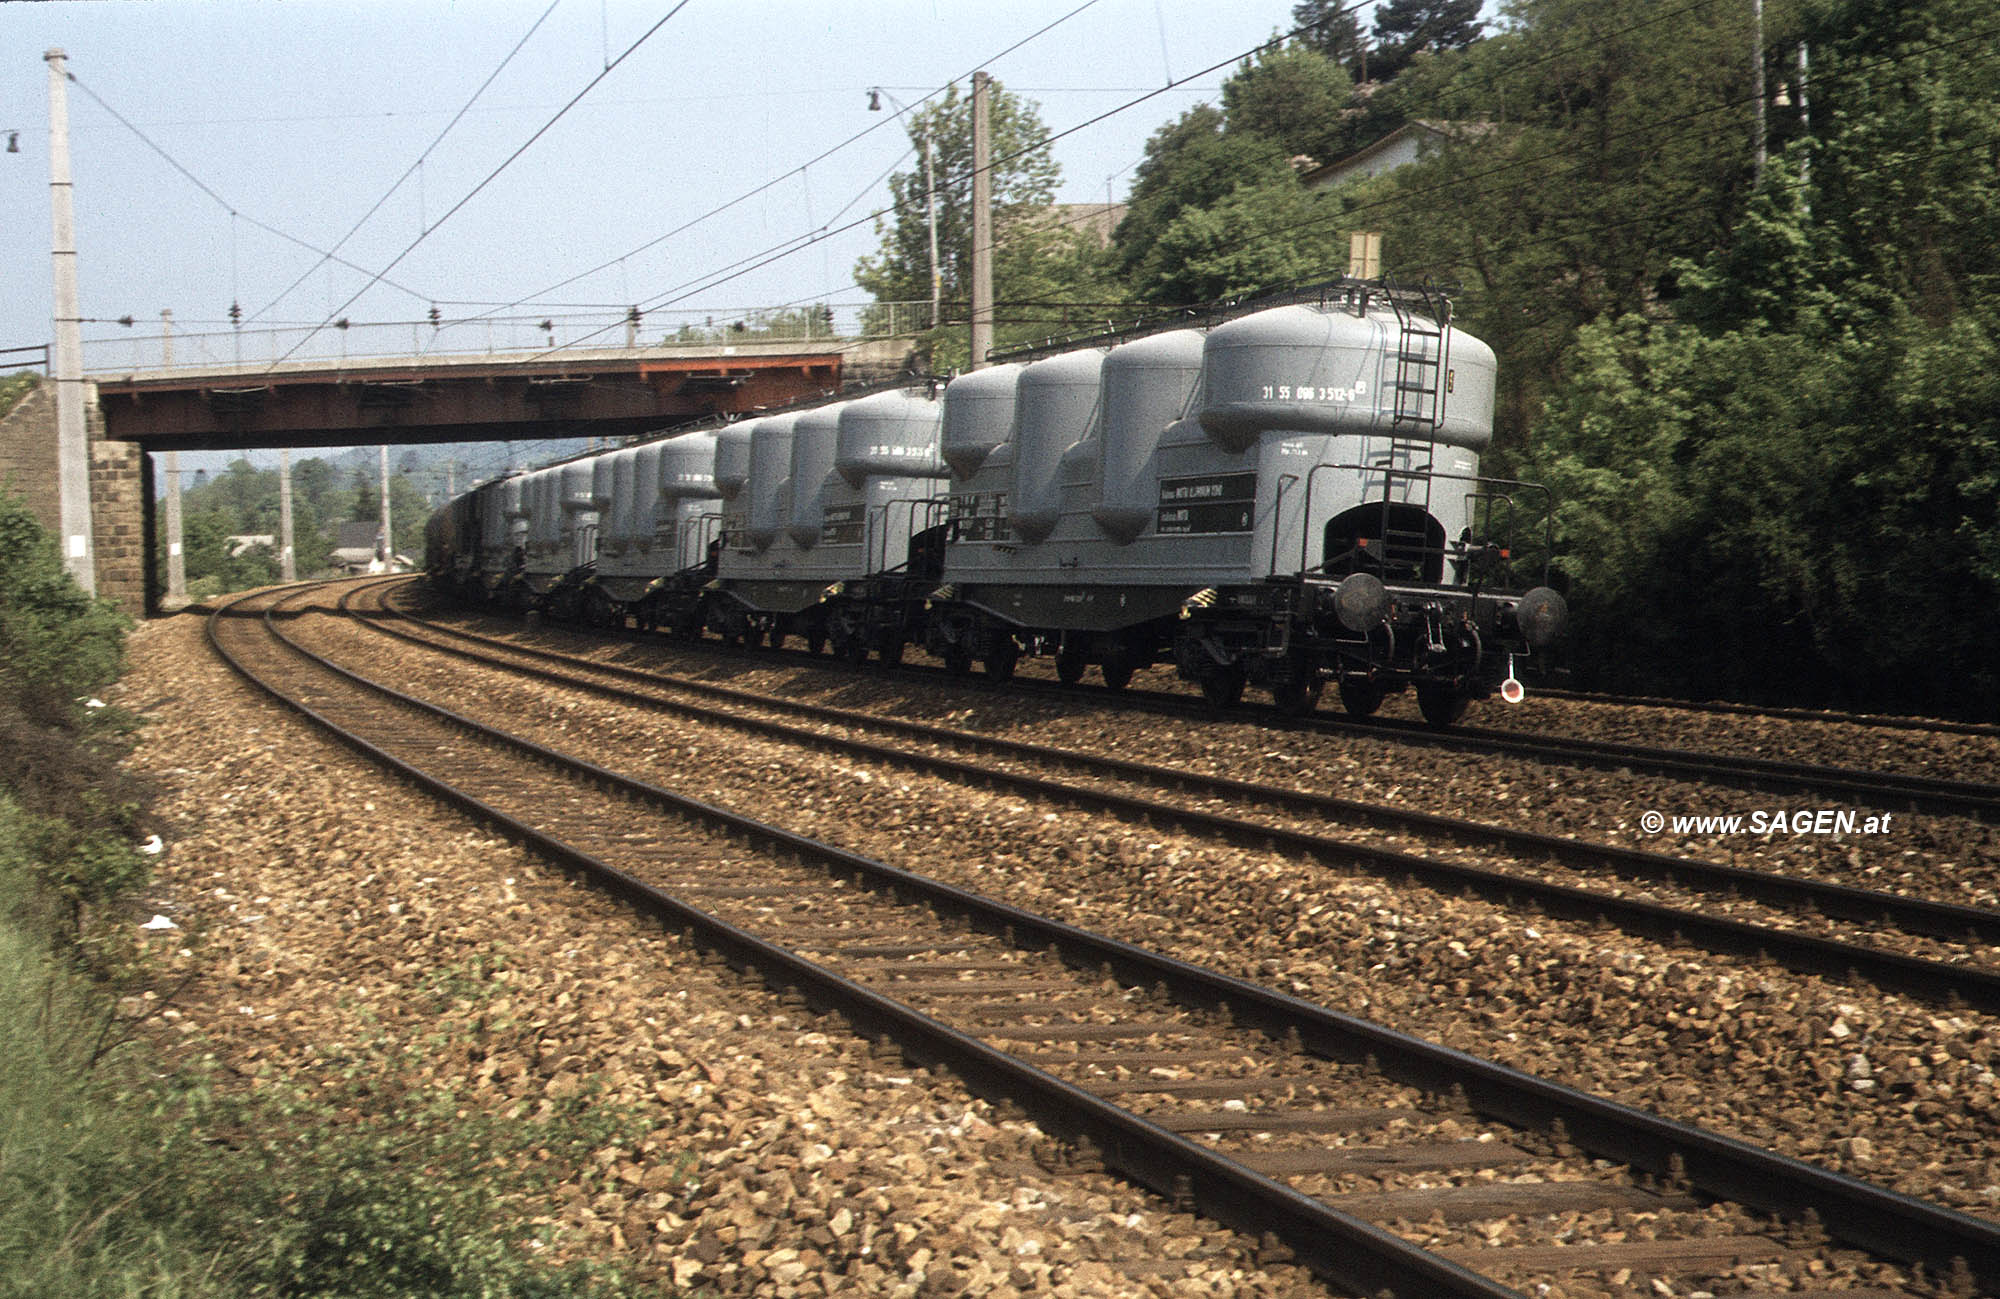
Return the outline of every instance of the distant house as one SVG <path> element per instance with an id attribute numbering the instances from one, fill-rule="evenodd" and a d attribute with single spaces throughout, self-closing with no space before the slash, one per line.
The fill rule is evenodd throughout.
<path id="1" fill-rule="evenodd" d="M 343 573 L 352 575 L 385 571 L 379 548 L 380 528 L 378 523 L 369 521 L 346 521 L 336 525 L 335 546 L 331 554 L 331 564 Z M 387 571 L 403 571 L 410 567 L 409 557 L 394 555 Z"/>
<path id="2" fill-rule="evenodd" d="M 1414 119 L 1353 154 L 1301 174 L 1301 181 L 1308 189 L 1330 190 L 1352 182 L 1373 178 L 1432 155 L 1449 141 L 1465 142 L 1483 137 L 1493 130 L 1495 124 L 1486 122 L 1456 122 L 1422 119 Z"/>
<path id="3" fill-rule="evenodd" d="M 1126 213 L 1126 205 L 1117 203 L 1055 204 L 1046 209 L 1047 216 L 1042 218 L 1046 223 L 1079 230 L 1089 236 L 1099 248 L 1108 247 L 1114 230 Z"/>

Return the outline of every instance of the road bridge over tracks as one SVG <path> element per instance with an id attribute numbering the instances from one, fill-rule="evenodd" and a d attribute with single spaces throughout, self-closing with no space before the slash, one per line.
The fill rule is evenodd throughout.
<path id="1" fill-rule="evenodd" d="M 87 377 L 93 532 L 99 593 L 138 615 L 161 586 L 153 567 L 154 464 L 148 452 L 597 437 L 619 440 L 707 416 L 739 414 L 839 389 L 844 383 L 890 379 L 909 363 L 910 340 L 821 338 L 418 355 L 118 369 L 95 357 Z M 54 415 L 45 387 L 0 420 L 0 472 L 57 533 Z"/>

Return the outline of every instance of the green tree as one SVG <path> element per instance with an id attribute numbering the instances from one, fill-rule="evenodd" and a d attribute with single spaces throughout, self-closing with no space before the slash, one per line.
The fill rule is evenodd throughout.
<path id="1" fill-rule="evenodd" d="M 1297 39 L 1305 46 L 1340 66 L 1357 79 L 1365 79 L 1367 46 L 1363 37 L 1356 5 L 1350 0 L 1301 0 L 1291 9 L 1294 27 L 1301 30 Z"/>
<path id="2" fill-rule="evenodd" d="M 1341 148 L 1345 138 L 1344 114 L 1353 89 L 1351 81 L 1339 64 L 1305 45 L 1291 44 L 1260 52 L 1254 59 L 1246 59 L 1224 84 L 1222 92 L 1227 134 L 1237 137 L 1258 136 L 1275 144 L 1288 158 L 1305 157 L 1316 163 L 1328 162 Z"/>
<path id="3" fill-rule="evenodd" d="M 1052 206 L 1060 174 L 1034 103 L 992 83 L 988 106 L 995 248 L 996 344 L 1045 334 L 1061 303 L 1102 301 L 1105 283 L 1091 233 L 1062 219 Z M 948 323 L 923 340 L 935 371 L 964 363 L 969 348 L 963 332 L 970 302 L 972 137 L 970 100 L 952 86 L 940 99 L 909 114 L 906 125 L 917 156 L 913 168 L 890 177 L 894 207 L 876 220 L 882 248 L 857 262 L 855 280 L 879 302 L 928 300 L 931 295 L 931 268 L 923 157 L 925 140 L 933 149 L 940 293 Z"/>
<path id="4" fill-rule="evenodd" d="M 1163 303 L 1188 302 L 1168 284 L 1173 269 L 1158 248 L 1162 234 L 1185 211 L 1202 209 L 1221 201 L 1242 185 L 1260 185 L 1285 178 L 1291 172 L 1280 144 L 1261 136 L 1226 137 L 1223 111 L 1202 103 L 1154 133 L 1137 168 L 1125 216 L 1114 233 L 1113 246 L 1119 268 L 1142 299 Z"/>
<path id="5" fill-rule="evenodd" d="M 1403 280 L 1431 276 L 1458 284 L 1459 323 L 1495 346 L 1501 365 L 1497 438 L 1503 450 L 1521 445 L 1552 389 L 1566 379 L 1568 353 L 1582 325 L 1632 314 L 1660 318 L 1679 263 L 1725 245 L 1748 192 L 1748 68 L 1741 56 L 1742 31 L 1718 24 L 1663 23 L 1650 0 L 1516 0 L 1507 10 L 1510 26 L 1463 49 L 1420 57 L 1369 102 L 1381 121 L 1429 122 L 1427 157 L 1409 166 L 1338 192 L 1342 228 L 1383 231 L 1385 270 Z M 1773 0 L 1768 30 L 1782 40 L 1785 10 Z"/>
<path id="6" fill-rule="evenodd" d="M 5 415 L 24 396 L 40 384 L 41 376 L 35 371 L 19 371 L 0 378 L 0 416 Z"/>
<path id="7" fill-rule="evenodd" d="M 1332 200 L 1302 187 L 1300 170 L 1343 150 L 1350 127 L 1351 83 L 1340 67 L 1304 44 L 1293 42 L 1244 60 L 1222 86 L 1222 109 L 1201 104 L 1153 135 L 1136 174 L 1128 211 L 1114 238 L 1120 267 L 1136 296 L 1162 305 L 1196 302 L 1338 275 L 1345 267 L 1344 235 L 1338 227 L 1339 209 Z"/>
<path id="8" fill-rule="evenodd" d="M 62 565 L 54 542 L 22 501 L 0 487 L 0 672 L 9 682 L 9 694 L 19 690 L 24 707 L 44 721 L 64 719 L 74 710 L 76 697 L 109 684 L 123 667 L 123 636 L 130 623 L 111 603 L 86 595 Z"/>
<path id="9" fill-rule="evenodd" d="M 293 481 L 296 505 L 301 500 L 309 504 L 319 518 L 329 520 L 339 516 L 333 499 L 338 491 L 338 474 L 328 462 L 317 457 L 311 457 L 293 464 Z"/>
<path id="10" fill-rule="evenodd" d="M 423 552 L 424 528 L 431 511 L 429 499 L 412 478 L 399 472 L 390 476 L 391 525 L 394 535 L 394 549 L 398 553 L 418 558 Z M 380 516 L 380 493 L 376 481 L 367 471 L 356 469 L 355 474 L 355 494 L 349 519 L 374 523 Z"/>
<path id="11" fill-rule="evenodd" d="M 1764 182 L 1706 253 L 1674 262 L 1672 310 L 1586 328 L 1534 434 L 1529 466 L 1565 488 L 1564 532 L 1577 585 L 1580 661 L 1591 678 L 1653 688 L 1991 717 L 2000 707 L 2000 674 L 1990 650 L 2000 632 L 2000 314 L 1994 296 L 2000 187 L 1989 164 L 2000 102 L 1985 61 L 1962 37 L 1991 15 L 1968 0 L 1931 0 L 1902 7 L 1847 0 L 1813 15 L 1814 130 L 1774 156 Z"/>
<path id="12" fill-rule="evenodd" d="M 1478 18 L 1482 0 L 1386 0 L 1375 9 L 1373 33 L 1376 44 L 1370 63 L 1370 75 L 1383 79 L 1396 77 L 1420 53 L 1440 54 L 1466 48 L 1478 40 L 1485 25 Z"/>
<path id="13" fill-rule="evenodd" d="M 1204 302 L 1327 277 L 1345 260 L 1345 244 L 1328 221 L 1327 201 L 1303 188 L 1294 175 L 1282 174 L 1255 184 L 1241 184 L 1218 202 L 1181 211 L 1154 242 L 1145 265 L 1148 291 L 1165 301 Z"/>

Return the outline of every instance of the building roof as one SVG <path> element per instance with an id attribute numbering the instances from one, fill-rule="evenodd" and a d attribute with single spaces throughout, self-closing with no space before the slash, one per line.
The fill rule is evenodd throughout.
<path id="1" fill-rule="evenodd" d="M 1303 173 L 1299 179 L 1308 189 L 1331 189 L 1360 175 L 1373 175 L 1372 164 L 1401 146 L 1412 144 L 1419 153 L 1435 142 L 1453 140 L 1462 142 L 1483 137 L 1495 128 L 1492 122 L 1458 122 L 1434 119 L 1413 119 L 1366 146 L 1342 158 Z"/>

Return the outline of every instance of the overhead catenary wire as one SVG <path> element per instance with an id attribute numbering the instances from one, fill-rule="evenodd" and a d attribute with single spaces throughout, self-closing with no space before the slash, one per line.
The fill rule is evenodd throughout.
<path id="1" fill-rule="evenodd" d="M 1730 121 L 1690 126 L 1716 114 L 1740 109 L 1747 100 L 1731 98 L 1665 122 L 1653 123 L 1620 136 L 1660 145 L 1676 141 L 1703 140 L 1741 129 L 1741 123 Z M 1851 64 L 1838 74 L 1838 80 L 1856 79 L 1925 55 L 1989 40 L 2000 28 L 1983 29 L 1932 44 L 1904 48 L 1891 55 Z M 1703 200 L 1654 207 L 1613 220 L 1577 226 L 1560 232 L 1564 238 L 1582 238 L 1639 227 L 1705 206 Z M 1899 158 L 1870 172 L 1921 164 L 1933 158 L 2000 147 L 2000 139 L 1978 138 Z M 1444 186 L 1430 186 L 1350 208 L 1330 219 L 1369 209 L 1393 210 L 1430 199 Z M 1558 150 L 1486 169 L 1477 178 L 1489 179 L 1566 156 Z M 1523 64 L 1493 70 L 1484 80 L 1489 85 L 1525 69 Z M 1539 65 L 1581 47 L 1581 43 L 1539 55 L 1529 62 Z M 1549 236 L 1526 234 L 1492 247 L 1506 249 Z M 1673 12 L 1682 14 L 1707 7 L 1716 0 L 1703 0 Z M 1620 29 L 1620 34 L 1650 26 L 1658 17 Z M 1804 182 L 1792 176 L 1783 182 L 1795 188 Z M 1492 190 L 1475 190 L 1473 194 L 1491 194 Z M 1677 128 L 1650 137 L 1665 127 Z M 1993 57 L 1990 45 L 1987 53 L 1975 57 Z M 1450 184 L 1464 193 L 1459 181 Z"/>
<path id="2" fill-rule="evenodd" d="M 376 214 L 413 174 L 419 174 L 423 164 L 466 115 L 560 4 L 562 0 L 551 0 L 547 7 L 424 150 L 333 246 L 332 250 L 325 254 L 264 306 L 246 318 L 253 322 L 286 298 L 322 266 Z"/>
<path id="3" fill-rule="evenodd" d="M 334 322 L 344 310 L 385 277 L 390 271 L 504 172 L 614 70 L 686 7 L 690 0 L 681 0 L 610 62 L 525 141 L 468 191 L 434 223 L 423 231 L 379 272 L 338 307 L 331 311 L 317 327 L 270 364 L 267 374 L 288 359 L 316 333 Z"/>
<path id="4" fill-rule="evenodd" d="M 1546 153 L 1515 159 L 1475 172 L 1357 204 L 1351 202 L 1338 211 L 1254 232 L 1220 247 L 1223 251 L 1245 249 L 1257 243 L 1320 226 L 1345 224 L 1357 212 L 1408 210 L 1443 196 L 1490 197 L 1492 189 L 1466 190 L 1467 184 L 1569 156 L 1565 149 Z M 1487 80 L 1489 86 L 1502 77 L 1555 59 L 1607 38 L 1640 30 L 1666 18 L 1711 6 L 1719 0 L 1698 0 L 1683 8 L 1543 54 L 1522 64 L 1496 70 Z M 1913 48 L 1840 73 L 1840 79 L 1872 73 L 1910 57 L 1977 44 L 2000 33 L 1998 26 L 1930 45 Z M 1749 102 L 1748 97 L 1724 100 L 1676 118 L 1652 120 L 1635 129 L 1604 138 L 1603 143 L 1619 142 L 1716 114 L 1742 108 Z M 1653 143 L 1660 144 L 1689 139 L 1706 139 L 1739 129 L 1737 123 L 1724 123 L 1696 131 L 1667 133 Z M 1635 222 L 1629 219 L 1574 232 L 1578 236 L 1632 226 Z M 1702 206 L 1698 203 L 1657 211 L 1652 219 Z M 1571 174 L 1590 164 L 1580 158 L 1557 175 Z M 1091 219 L 1088 215 L 1070 219 L 1066 224 Z M 1537 236 L 1539 242 L 1551 237 L 1545 232 Z"/>
<path id="5" fill-rule="evenodd" d="M 1514 172 L 1571 157 L 1571 150 L 1554 148 L 1545 152 L 1511 160 L 1423 186 L 1404 189 L 1381 198 L 1343 206 L 1341 210 L 1258 231 L 1221 246 L 1223 250 L 1242 250 L 1255 244 L 1323 226 L 1344 224 L 1358 212 L 1405 210 L 1449 196 L 1464 198 L 1492 197 L 1496 190 L 1467 187 Z M 1739 123 L 1727 122 L 1683 132 L 1663 130 L 1743 108 L 1749 103 L 1748 97 L 1736 97 L 1669 119 L 1650 120 L 1629 130 L 1601 137 L 1600 144 L 1627 143 L 1637 140 L 1659 145 L 1680 140 L 1704 140 L 1740 129 Z M 1907 48 L 1902 52 L 1827 74 L 1822 83 L 1871 75 L 1913 57 L 1974 45 L 1979 47 L 1977 58 L 2000 57 L 1989 43 L 2000 34 L 2000 24 L 1927 45 Z M 1576 174 L 1592 164 L 1593 159 L 1577 158 L 1553 172 L 1536 177 L 1542 180 Z M 1630 221 L 1611 222 L 1605 229 L 1627 227 Z"/>
<path id="6" fill-rule="evenodd" d="M 640 303 L 641 310 L 657 310 L 724 284 L 827 239 L 871 222 L 888 211 L 899 211 L 909 205 L 906 201 L 845 224 L 809 231 L 747 256 L 703 277 L 683 282 Z M 1150 89 L 1120 105 L 1009 153 L 989 160 L 990 170 L 1169 92 L 1178 85 L 1212 73 L 1282 44 L 1337 17 L 1357 10 L 1366 0 L 1356 0 L 1355 4 L 1278 35 L 1162 87 Z M 945 188 L 969 180 L 969 170 L 955 177 L 946 177 L 936 188 Z M 583 341 L 608 331 L 608 327 L 574 341 Z"/>
<path id="7" fill-rule="evenodd" d="M 1746 100 L 1731 98 L 1673 119 L 1651 123 L 1616 137 L 1642 140 L 1656 147 L 1677 140 L 1703 140 L 1740 129 L 1740 123 L 1729 121 L 1686 128 L 1716 114 L 1740 109 Z M 1947 40 L 1903 49 L 1892 55 L 1859 63 L 1840 71 L 1841 81 L 1871 75 L 1914 58 L 1991 40 L 2000 28 L 1982 29 Z M 1563 231 L 1563 237 L 1581 238 L 1639 226 L 1704 206 L 1700 201 L 1657 207 L 1619 220 Z M 1448 187 L 1464 194 L 1463 179 L 1379 199 L 1300 225 L 1340 220 L 1356 211 L 1377 208 L 1389 210 L 1435 198 L 1436 193 Z M 1553 151 L 1491 167 L 1473 179 L 1492 179 L 1503 174 L 1566 157 L 1562 151 Z M 1992 147 L 1994 141 L 1978 140 L 1935 150 L 1924 157 L 1931 157 Z M 1538 57 L 1530 62 L 1539 64 L 1581 47 L 1582 42 Z M 1521 69 L 1512 66 L 1495 71 L 1488 84 Z M 1547 239 L 1547 233 L 1512 240 L 1502 247 L 1516 247 L 1532 238 Z M 1683 13 L 1706 7 L 1715 0 L 1704 0 L 1674 12 Z M 1657 18 L 1621 29 L 1619 34 L 1650 26 Z M 1258 236 L 1271 237 L 1289 228 L 1281 228 Z M 718 275 L 706 288 L 733 275 Z M 1576 161 L 1567 168 L 1573 172 L 1585 164 Z M 1901 162 L 1918 163 L 1925 158 L 1906 158 Z M 786 255 L 781 248 L 769 260 Z M 725 272 L 735 270 L 735 266 L 722 268 Z M 1990 52 L 1975 57 L 1993 57 Z"/>
<path id="8" fill-rule="evenodd" d="M 367 269 L 243 212 L 140 129 L 72 71 L 65 71 L 66 78 L 142 143 L 226 212 L 234 222 L 239 220 L 280 239 L 362 274 L 369 274 Z M 380 282 L 420 300 L 427 300 L 428 296 L 399 282 L 382 277 Z M 232 228 L 232 258 L 234 234 Z"/>
<path id="9" fill-rule="evenodd" d="M 1483 78 L 1486 87 L 1614 37 L 1628 35 L 1698 10 L 1710 8 L 1722 0 L 1696 0 L 1690 4 L 1651 16 L 1608 32 L 1598 33 L 1505 67 L 1493 69 Z M 752 256 L 762 260 L 745 259 L 722 268 L 705 282 L 687 281 L 673 287 L 647 307 L 654 310 L 713 287 L 787 256 L 793 250 L 782 244 Z M 1303 25 L 1183 79 L 1203 76 L 1282 45 L 1317 26 L 1357 11 L 1360 3 L 1330 13 L 1314 23 Z M 993 162 L 994 166 L 1038 149 L 1174 88 L 1171 84 L 1142 95 L 1118 107 L 1059 131 Z M 1331 214 L 1295 228 L 1338 221 L 1340 214 Z M 1059 224 L 1072 225 L 1095 219 L 1094 214 L 1082 214 Z M 1718 111 L 1741 106 L 1745 101 L 1730 101 L 1702 112 Z M 1535 158 L 1502 165 L 1494 171 L 1529 165 Z M 940 188 L 963 182 L 963 176 L 945 178 Z M 806 246 L 815 241 L 812 234 L 793 238 L 807 240 Z M 852 224 L 826 233 L 840 233 L 853 228 Z M 908 204 L 900 204 L 883 211 L 899 211 Z M 1383 204 L 1402 201 L 1394 198 L 1378 201 Z M 1240 241 L 1228 247 L 1243 247 L 1248 241 Z M 680 297 L 671 296 L 685 289 L 691 290 Z M 1440 94 L 1449 89 L 1450 83 L 1438 89 Z"/>
<path id="10" fill-rule="evenodd" d="M 969 71 L 943 87 L 932 88 L 914 105 L 873 123 L 804 162 L 788 168 L 770 179 L 617 256 L 501 306 L 499 310 L 508 310 L 538 301 L 543 295 L 559 290 L 649 250 L 789 181 L 793 176 L 832 157 L 871 134 L 898 120 L 970 75 Z M 1080 4 L 984 60 L 980 66 L 1002 59 L 1095 6 L 1102 0 L 1085 0 Z"/>
<path id="11" fill-rule="evenodd" d="M 1492 80 L 1500 80 L 1521 70 L 1517 65 L 1510 64 L 1507 68 L 1492 70 L 1490 74 Z M 1560 55 L 1561 51 L 1554 51 L 1540 55 L 1528 62 L 1545 62 Z M 1397 200 L 1385 199 L 1377 201 L 1382 205 L 1382 210 L 1392 212 L 1400 209 L 1390 205 Z M 1681 13 L 1702 8 L 1704 5 L 1691 5 L 1672 12 Z M 1660 20 L 1659 18 L 1647 19 L 1647 23 L 1633 24 L 1634 28 L 1641 27 Z M 811 234 L 799 236 L 799 238 L 811 240 Z M 1713 3 L 1713 0 L 1704 0 L 1704 3 Z M 503 306 L 516 304 L 490 304 Z M 1524 162 L 1520 165 L 1526 167 L 1528 163 Z M 809 242 L 806 246 L 810 246 Z"/>

